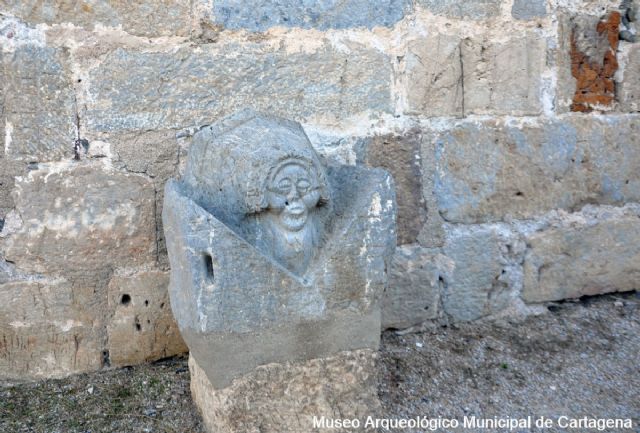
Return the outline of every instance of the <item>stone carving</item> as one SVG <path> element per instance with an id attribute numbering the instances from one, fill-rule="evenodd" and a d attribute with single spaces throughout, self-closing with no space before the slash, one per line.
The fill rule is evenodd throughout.
<path id="1" fill-rule="evenodd" d="M 324 164 L 315 152 L 301 126 L 297 123 L 245 110 L 202 129 L 194 137 L 182 181 L 171 180 L 166 184 L 163 218 L 171 270 L 170 292 L 172 308 L 197 370 L 203 372 L 211 390 L 198 390 L 199 401 L 217 390 L 236 396 L 231 390 L 255 376 L 255 368 L 286 363 L 299 366 L 277 371 L 303 371 L 313 360 L 326 359 L 355 351 L 373 356 L 379 344 L 380 324 L 380 298 L 386 283 L 386 269 L 395 248 L 395 197 L 392 179 L 384 170 Z M 375 396 L 375 390 L 368 389 L 354 394 Z M 283 386 L 290 380 L 277 373 Z M 332 402 L 336 395 L 325 395 L 326 402 Z M 301 408 L 291 408 L 298 416 L 304 412 Z M 235 404 L 226 402 L 224 407 L 231 408 Z M 301 424 L 300 431 L 310 428 Z"/>

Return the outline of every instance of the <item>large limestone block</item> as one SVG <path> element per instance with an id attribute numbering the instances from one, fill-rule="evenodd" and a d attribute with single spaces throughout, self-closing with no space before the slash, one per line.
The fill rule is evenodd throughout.
<path id="1" fill-rule="evenodd" d="M 154 191 L 150 181 L 140 176 L 103 170 L 101 164 L 68 161 L 54 164 L 44 164 L 17 179 L 13 195 L 16 209 L 22 221 L 21 227 L 5 239 L 4 257 L 23 271 L 66 276 L 91 287 L 99 286 L 102 278 L 118 266 L 133 266 L 155 261 L 156 244 L 154 214 Z"/>
<path id="2" fill-rule="evenodd" d="M 50 24 L 61 24 L 68 23 L 92 29 L 97 25 L 120 27 L 130 34 L 142 36 L 163 36 L 176 35 L 185 36 L 189 35 L 191 19 L 191 2 L 187 0 L 140 0 L 133 2 L 125 0 L 95 1 L 53 0 L 1 0 L 0 5 L 0 10 L 18 17 L 31 24 L 45 23 Z"/>
<path id="3" fill-rule="evenodd" d="M 408 0 L 327 0 L 308 2 L 301 2 L 297 0 L 260 0 L 247 3 L 240 0 L 218 0 L 213 3 L 213 10 L 212 19 L 213 23 L 231 29 L 246 29 L 252 31 L 264 31 L 274 26 L 312 28 L 316 28 L 321 30 L 360 27 L 372 28 L 376 26 L 390 26 L 402 19 L 406 12 L 410 10 L 412 2 Z"/>
<path id="4" fill-rule="evenodd" d="M 572 210 L 586 203 L 619 204 L 640 200 L 640 179 L 637 168 L 640 163 L 639 135 L 631 133 L 639 119 L 636 115 L 593 118 L 571 116 L 558 120 L 536 122 L 519 125 L 489 121 L 460 122 L 450 129 L 432 132 L 426 143 L 435 143 L 435 194 L 439 212 L 447 221 L 469 223 L 498 221 L 509 217 L 531 218 L 554 209 Z"/>
<path id="5" fill-rule="evenodd" d="M 25 44 L 17 47 L 13 52 L 3 53 L 1 74 L 4 98 L 3 125 L 4 154 L 6 158 L 27 162 L 52 161 L 73 156 L 73 143 L 76 137 L 76 106 L 68 57 L 68 53 L 61 49 Z"/>
<path id="6" fill-rule="evenodd" d="M 314 420 L 320 424 L 323 419 L 359 419 L 361 427 L 347 431 L 372 432 L 377 430 L 364 427 L 367 417 L 381 417 L 381 408 L 377 397 L 375 351 L 367 349 L 340 353 L 333 356 L 305 361 L 263 365 L 246 375 L 233 381 L 231 385 L 223 389 L 216 389 L 209 380 L 206 373 L 192 355 L 189 360 L 192 396 L 203 417 L 204 423 L 210 432 L 223 433 L 239 432 L 248 433 L 268 432 L 291 433 L 308 432 L 319 433 L 328 429 L 314 428 Z"/>
<path id="7" fill-rule="evenodd" d="M 521 263 L 525 249 L 524 241 L 506 225 L 498 224 L 494 225 L 470 226 L 454 226 L 449 228 L 443 252 L 455 265 L 449 279 L 443 278 L 442 303 L 445 314 L 454 321 L 471 321 L 502 310 L 510 306 L 519 293 L 522 285 Z"/>
<path id="8" fill-rule="evenodd" d="M 462 38 L 456 33 L 433 33 L 409 43 L 406 59 L 407 112 L 435 117 L 480 114 L 536 115 L 541 112 L 541 77 L 545 64 L 546 41 L 533 31 L 527 31 L 520 34 L 513 34 L 501 42 L 484 35 Z"/>
<path id="9" fill-rule="evenodd" d="M 97 323 L 94 315 L 78 304 L 71 284 L 64 280 L 33 279 L 29 280 L 8 281 L 0 285 L 0 378 L 9 379 L 42 378 L 67 375 L 74 372 L 100 369 L 103 360 L 101 350 L 102 335 L 96 327 Z"/>
<path id="10" fill-rule="evenodd" d="M 590 210 L 558 222 L 527 236 L 527 243 L 530 247 L 526 254 L 524 265 L 524 280 L 523 299 L 527 302 L 551 301 L 610 292 L 640 289 L 640 210 L 636 207 L 615 209 Z"/>
<path id="11" fill-rule="evenodd" d="M 438 317 L 440 312 L 441 294 L 447 282 L 451 280 L 451 276 L 455 263 L 435 249 L 428 249 L 415 245 L 403 245 L 398 247 L 391 265 L 388 288 L 385 293 L 382 308 L 382 322 L 383 328 L 404 329 Z"/>
<path id="12" fill-rule="evenodd" d="M 390 82 L 391 78 L 391 65 L 388 57 L 379 51 L 352 42 L 337 50 L 326 40 L 312 51 L 288 52 L 287 48 L 266 40 L 246 43 L 231 42 L 205 45 L 168 52 L 146 52 L 118 49 L 111 53 L 90 72 L 85 116 L 87 129 L 94 132 L 112 132 L 174 128 L 204 125 L 247 106 L 299 120 L 317 116 L 330 122 L 345 117 L 368 111 L 391 112 Z"/>
<path id="13" fill-rule="evenodd" d="M 109 308 L 112 313 L 107 325 L 109 359 L 112 366 L 132 365 L 153 360 L 164 358 L 188 351 L 171 312 L 168 292 L 169 272 L 157 270 L 136 272 L 122 272 L 112 278 L 108 286 Z"/>

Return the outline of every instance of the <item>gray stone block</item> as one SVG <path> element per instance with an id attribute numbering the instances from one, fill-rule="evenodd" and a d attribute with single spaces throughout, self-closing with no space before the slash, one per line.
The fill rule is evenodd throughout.
<path id="1" fill-rule="evenodd" d="M 545 65 L 546 41 L 533 31 L 527 31 L 523 34 L 515 34 L 498 42 L 481 35 L 464 38 L 455 33 L 433 33 L 409 43 L 406 60 L 407 109 L 409 113 L 435 117 L 479 114 L 535 115 L 542 111 L 541 94 L 541 76 Z"/>
<path id="2" fill-rule="evenodd" d="M 453 18 L 468 18 L 478 20 L 485 19 L 497 16 L 500 12 L 501 0 L 467 0 L 463 1 L 457 0 L 416 0 L 416 3 L 436 15 L 441 15 Z"/>
<path id="3" fill-rule="evenodd" d="M 376 112 L 391 112 L 390 88 L 391 68 L 388 57 L 378 51 L 354 44 L 350 46 L 350 53 L 333 49 L 327 42 L 314 53 L 287 53 L 285 49 L 264 41 L 241 44 L 234 42 L 201 46 L 197 49 L 183 48 L 175 52 L 142 52 L 118 49 L 110 54 L 90 75 L 86 110 L 84 116 L 88 130 L 96 132 L 110 132 L 175 128 L 204 125 L 247 106 L 299 120 L 319 116 L 335 120 L 369 110 Z"/>
<path id="4" fill-rule="evenodd" d="M 547 0 L 514 0 L 511 13 L 514 18 L 522 20 L 529 20 L 546 16 L 547 12 L 546 6 Z"/>
<path id="5" fill-rule="evenodd" d="M 619 204 L 640 200 L 640 178 L 636 169 L 640 163 L 640 154 L 637 134 L 630 134 L 639 120 L 636 115 L 592 118 L 577 115 L 558 120 L 542 121 L 520 127 L 493 121 L 462 122 L 450 129 L 434 133 L 426 140 L 435 143 L 435 193 L 439 211 L 445 220 L 453 222 L 471 223 L 498 221 L 509 217 L 531 218 L 554 209 L 574 210 L 586 203 Z"/>
<path id="6" fill-rule="evenodd" d="M 594 208 L 566 217 L 530 234 L 527 238 L 528 248 L 524 263 L 524 280 L 523 299 L 527 302 L 537 302 L 552 301 L 610 292 L 640 289 L 640 209 L 637 205 L 625 208 Z"/>
<path id="7" fill-rule="evenodd" d="M 441 298 L 441 292 L 444 288 L 445 281 L 450 281 L 455 263 L 437 250 L 423 248 L 418 245 L 404 245 L 398 247 L 391 265 L 388 288 L 385 293 L 382 309 L 382 322 L 383 328 L 404 329 L 438 317 Z"/>
<path id="8" fill-rule="evenodd" d="M 188 351 L 171 312 L 168 290 L 169 272 L 153 269 L 137 272 L 120 272 L 112 277 L 108 286 L 109 319 L 107 324 L 108 348 L 111 366 L 133 365 L 184 353 Z"/>
<path id="9" fill-rule="evenodd" d="M 73 157 L 73 144 L 76 137 L 76 107 L 68 56 L 64 50 L 33 45 L 20 45 L 11 53 L 3 53 L 2 58 L 2 82 L 4 97 L 4 109 L 3 116 L 5 157 L 26 162 L 51 161 Z"/>
<path id="10" fill-rule="evenodd" d="M 44 165 L 17 180 L 13 194 L 16 209 L 22 220 L 21 228 L 4 240 L 4 256 L 23 271 L 64 276 L 82 285 L 86 283 L 90 287 L 100 286 L 99 281 L 104 273 L 108 274 L 117 266 L 132 266 L 154 262 L 156 250 L 154 211 L 154 192 L 150 181 L 140 176 L 103 171 L 100 163 L 69 162 Z"/>
<path id="11" fill-rule="evenodd" d="M 234 379 L 264 364 L 327 357 L 342 351 L 378 347 L 380 320 L 379 301 L 386 282 L 386 270 L 395 246 L 395 196 L 391 177 L 384 170 L 344 166 L 323 167 L 299 124 L 244 110 L 196 133 L 192 145 L 183 182 L 170 181 L 166 184 L 163 218 L 172 273 L 170 287 L 172 309 L 191 352 L 215 388 L 226 387 Z"/>
<path id="12" fill-rule="evenodd" d="M 75 293 L 71 283 L 62 279 L 33 278 L 27 281 L 22 280 L 0 283 L 0 339 L 3 343 L 0 352 L 0 378 L 24 380 L 25 378 L 38 379 L 64 376 L 74 372 L 99 369 L 102 365 L 102 357 L 100 349 L 101 340 L 99 331 L 96 326 L 95 317 L 91 312 L 80 308 L 75 304 Z"/>
<path id="13" fill-rule="evenodd" d="M 42 1 L 34 0 L 3 0 L 0 6 L 2 12 L 9 13 L 31 24 L 47 23 L 51 25 L 69 23 L 92 30 L 96 24 L 114 27 L 122 26 L 123 30 L 133 35 L 150 36 L 189 35 L 191 20 L 191 6 L 189 0 L 170 1 L 166 0 L 140 0 L 133 2 L 125 0 L 96 1 L 88 2 L 46 0 Z"/>
<path id="14" fill-rule="evenodd" d="M 520 292 L 522 285 L 522 262 L 525 246 L 520 237 L 505 225 L 483 225 L 481 226 L 453 226 L 448 230 L 446 242 L 443 251 L 447 258 L 453 261 L 455 267 L 449 280 L 445 278 L 443 282 L 442 301 L 444 311 L 448 317 L 454 321 L 470 321 L 505 309 Z"/>
<path id="15" fill-rule="evenodd" d="M 404 17 L 405 13 L 411 9 L 412 2 L 408 0 L 320 0 L 316 1 L 284 0 L 261 0 L 249 3 L 238 0 L 215 0 L 213 4 L 212 22 L 230 29 L 245 29 L 251 31 L 263 31 L 275 26 L 325 29 L 340 29 L 360 27 L 372 28 L 376 26 L 391 26 Z"/>

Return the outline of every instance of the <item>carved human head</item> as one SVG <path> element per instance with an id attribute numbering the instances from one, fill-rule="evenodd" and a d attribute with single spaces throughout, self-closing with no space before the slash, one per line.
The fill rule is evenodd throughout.
<path id="1" fill-rule="evenodd" d="M 301 230 L 307 222 L 309 215 L 320 203 L 322 186 L 312 163 L 301 158 L 288 158 L 272 169 L 267 179 L 266 197 L 267 203 L 267 211 L 274 214 L 276 222 L 282 229 L 293 232 Z"/>

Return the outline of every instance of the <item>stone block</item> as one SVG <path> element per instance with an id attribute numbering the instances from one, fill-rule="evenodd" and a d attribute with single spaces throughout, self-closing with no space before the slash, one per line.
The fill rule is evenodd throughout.
<path id="1" fill-rule="evenodd" d="M 73 154 L 73 144 L 76 137 L 76 107 L 68 54 L 61 49 L 24 44 L 18 46 L 15 51 L 2 54 L 2 82 L 4 98 L 4 110 L 3 114 L 5 158 L 27 162 L 40 162 L 71 158 Z"/>
<path id="2" fill-rule="evenodd" d="M 620 72 L 619 78 L 617 82 L 616 92 L 619 103 L 620 110 L 628 112 L 636 112 L 640 111 L 640 43 L 628 44 L 624 43 L 622 47 L 622 53 L 618 53 L 621 58 L 621 64 L 623 68 Z"/>
<path id="3" fill-rule="evenodd" d="M 369 415 L 374 419 L 381 416 L 381 408 L 376 391 L 376 352 L 371 350 L 359 350 L 339 353 L 331 357 L 298 362 L 274 363 L 258 367 L 255 371 L 236 380 L 230 386 L 219 390 L 212 385 L 203 369 L 191 355 L 189 360 L 192 396 L 203 417 L 204 423 L 210 432 L 226 433 L 245 432 L 311 432 L 331 430 L 314 428 L 314 416 L 319 423 L 324 418 L 330 422 L 335 419 L 357 419 L 361 421 L 360 428 L 343 430 L 372 433 L 378 430 L 363 427 Z"/>
<path id="4" fill-rule="evenodd" d="M 437 318 L 439 314 L 440 296 L 445 281 L 450 281 L 455 262 L 435 250 L 426 249 L 416 245 L 404 245 L 397 248 L 391 266 L 389 274 L 389 284 L 384 296 L 382 307 L 382 321 L 383 329 L 403 329 L 418 325 L 427 320 Z"/>
<path id="5" fill-rule="evenodd" d="M 113 166 L 128 172 L 144 174 L 152 179 L 155 191 L 156 215 L 161 215 L 164 196 L 164 184 L 170 178 L 179 174 L 180 153 L 182 152 L 175 130 L 160 130 L 156 131 L 136 131 L 117 134 L 111 134 L 106 137 L 110 145 L 109 152 L 113 160 Z M 168 266 L 168 262 L 165 243 L 163 226 L 161 218 L 156 218 L 156 233 L 159 265 Z M 94 150 L 90 146 L 89 153 Z"/>
<path id="6" fill-rule="evenodd" d="M 0 6 L 2 12 L 11 14 L 31 24 L 47 23 L 51 25 L 68 23 L 92 30 L 96 24 L 112 27 L 121 27 L 125 31 L 131 34 L 141 36 L 167 36 L 174 35 L 185 36 L 189 35 L 191 19 L 191 6 L 189 0 L 144 0 L 133 2 L 122 0 L 98 1 L 46 0 L 42 1 L 34 0 L 3 0 Z"/>
<path id="7" fill-rule="evenodd" d="M 498 221 L 507 218 L 531 218 L 554 209 L 574 210 L 587 203 L 620 204 L 640 199 L 640 180 L 637 169 L 640 159 L 637 129 L 638 119 L 636 115 L 590 118 L 579 116 L 571 116 L 558 120 L 537 121 L 529 124 L 518 125 L 488 121 L 458 123 L 450 129 L 435 131 L 424 142 L 435 142 L 435 193 L 439 211 L 445 221 L 471 223 Z"/>
<path id="8" fill-rule="evenodd" d="M 111 366 L 132 365 L 168 357 L 189 351 L 181 337 L 176 323 L 171 312 L 168 292 L 169 272 L 157 270 L 150 270 L 131 273 L 122 273 L 113 277 L 108 285 L 109 307 L 112 314 L 107 325 L 108 345 Z"/>
<path id="9" fill-rule="evenodd" d="M 520 20 L 529 20 L 537 18 L 545 17 L 547 15 L 547 11 L 546 6 L 547 0 L 514 0 L 511 12 L 513 17 Z"/>
<path id="10" fill-rule="evenodd" d="M 427 203 L 423 196 L 422 173 L 422 167 L 420 151 L 421 145 L 421 136 L 418 132 L 414 131 L 402 136 L 389 135 L 373 137 L 365 152 L 363 162 L 370 167 L 380 167 L 385 169 L 393 176 L 396 189 L 397 211 L 397 236 L 399 245 L 412 243 L 416 242 L 421 230 L 427 219 Z"/>
<path id="11" fill-rule="evenodd" d="M 531 233 L 527 238 L 528 249 L 524 260 L 524 278 L 523 299 L 529 303 L 559 300 L 618 291 L 636 290 L 640 288 L 640 210 L 637 206 L 628 208 L 596 208 L 573 215 L 567 215 L 564 220 L 560 220 L 538 231 Z"/>
<path id="12" fill-rule="evenodd" d="M 460 47 L 462 53 L 464 90 L 463 99 L 463 114 L 487 114 L 532 115 L 540 114 L 542 110 L 541 95 L 541 77 L 545 66 L 546 50 L 546 40 L 534 31 L 529 30 L 520 35 L 513 35 L 503 42 L 498 42 L 486 36 L 480 40 L 464 39 Z"/>
<path id="13" fill-rule="evenodd" d="M 416 4 L 426 9 L 436 15 L 442 15 L 451 18 L 465 18 L 479 20 L 495 17 L 500 14 L 500 9 L 501 1 L 497 0 L 467 0 L 463 1 L 455 0 L 416 0 Z"/>
<path id="14" fill-rule="evenodd" d="M 379 300 L 386 283 L 386 270 L 396 244 L 395 225 L 395 201 L 392 178 L 384 170 L 349 166 L 323 166 L 299 124 L 245 110 L 197 132 L 191 147 L 185 175 L 181 183 L 170 181 L 166 185 L 163 217 L 172 272 L 170 291 L 173 311 L 191 352 L 207 372 L 210 382 L 217 387 L 225 387 L 235 378 L 251 371 L 257 366 L 269 363 L 325 357 L 341 351 L 378 347 L 380 320 Z M 280 188 L 288 188 L 286 197 Z M 301 186 L 291 190 L 291 183 Z"/>
<path id="15" fill-rule="evenodd" d="M 10 281 L 0 285 L 0 379 L 14 379 L 59 377 L 76 372 L 99 369 L 102 365 L 101 335 L 94 327 L 94 316 L 81 306 L 77 305 L 71 284 L 63 280 L 34 279 L 27 281 Z"/>
<path id="16" fill-rule="evenodd" d="M 443 252 L 455 265 L 450 279 L 443 277 L 442 303 L 445 315 L 454 321 L 470 321 L 506 309 L 519 294 L 522 286 L 522 262 L 525 246 L 520 237 L 504 225 L 483 225 L 479 226 L 454 226 L 449 228 Z"/>
<path id="17" fill-rule="evenodd" d="M 541 113 L 541 76 L 545 66 L 546 41 L 532 30 L 498 41 L 482 34 L 462 39 L 458 34 L 433 34 L 412 42 L 408 46 L 406 64 L 407 108 L 409 113 L 436 117 L 445 116 L 463 116 L 469 114 L 535 115 Z"/>
<path id="18" fill-rule="evenodd" d="M 5 239 L 5 259 L 15 263 L 22 271 L 66 276 L 91 287 L 100 286 L 99 280 L 110 273 L 114 267 L 125 266 L 154 262 L 156 257 L 154 190 L 150 181 L 140 176 L 103 170 L 102 164 L 69 161 L 53 164 L 43 164 L 25 176 L 17 178 L 13 195 L 16 209 L 22 220 L 22 227 Z"/>
<path id="19" fill-rule="evenodd" d="M 388 57 L 376 50 L 352 43 L 338 51 L 325 42 L 314 52 L 288 52 L 285 48 L 267 41 L 241 43 L 236 42 L 202 45 L 196 49 L 184 47 L 173 52 L 146 52 L 118 49 L 108 55 L 90 74 L 87 95 L 88 104 L 84 115 L 89 132 L 117 132 L 201 126 L 247 106 L 300 120 L 317 117 L 329 122 L 367 111 L 391 112 L 390 86 L 391 68 Z"/>
<path id="20" fill-rule="evenodd" d="M 218 0 L 213 3 L 212 20 L 214 24 L 223 26 L 229 29 L 245 29 L 251 31 L 263 31 L 275 26 L 289 27 L 314 28 L 321 30 L 365 27 L 370 29 L 376 26 L 391 26 L 404 17 L 405 13 L 411 9 L 412 2 L 408 0 L 376 0 L 372 1 L 356 0 L 327 0 L 308 2 L 304 2 L 288 0 L 263 0 L 255 1 L 249 4 L 240 0 Z"/>
<path id="21" fill-rule="evenodd" d="M 462 73 L 463 63 L 460 38 L 454 35 L 441 34 L 435 33 L 409 43 L 406 56 L 407 96 L 408 112 L 432 117 L 447 116 L 461 116 L 463 108 L 464 88 Z"/>

